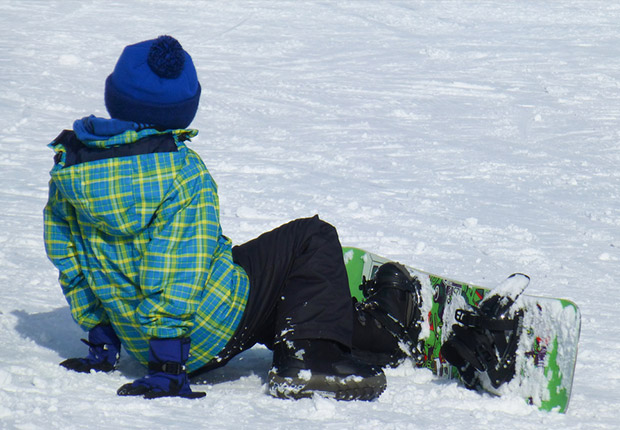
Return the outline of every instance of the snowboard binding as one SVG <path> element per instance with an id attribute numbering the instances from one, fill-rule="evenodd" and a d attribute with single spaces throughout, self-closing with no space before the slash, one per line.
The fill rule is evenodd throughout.
<path id="1" fill-rule="evenodd" d="M 412 357 L 419 361 L 420 356 L 418 339 L 421 329 L 421 286 L 419 280 L 411 275 L 407 269 L 399 263 L 389 262 L 380 266 L 371 280 L 364 278 L 360 287 L 365 300 L 361 302 L 355 302 L 356 324 L 361 325 L 362 329 L 354 333 L 354 345 L 366 344 L 364 348 L 357 348 L 353 351 L 357 356 L 367 361 L 384 366 L 395 366 L 399 364 L 407 357 Z"/>
<path id="2" fill-rule="evenodd" d="M 491 294 L 481 302 L 480 306 L 472 310 L 460 309 L 456 311 L 455 318 L 458 323 L 452 326 L 453 332 L 441 348 L 441 355 L 451 364 L 456 367 L 465 386 L 471 389 L 482 389 L 492 392 L 513 378 L 515 374 L 516 353 L 522 324 L 523 310 L 521 309 L 511 312 L 511 308 L 517 298 L 525 287 L 514 296 L 505 296 L 498 292 Z"/>

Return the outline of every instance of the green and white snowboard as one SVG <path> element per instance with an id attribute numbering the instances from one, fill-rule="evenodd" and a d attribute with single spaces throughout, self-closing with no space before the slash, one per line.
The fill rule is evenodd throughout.
<path id="1" fill-rule="evenodd" d="M 580 311 L 576 304 L 564 299 L 520 295 L 513 306 L 523 310 L 516 359 L 515 377 L 509 382 L 490 392 L 496 395 L 516 395 L 542 410 L 566 412 L 569 403 L 580 334 Z M 443 359 L 440 353 L 441 346 L 448 338 L 452 331 L 452 325 L 456 323 L 455 314 L 457 310 L 477 307 L 491 289 L 452 280 L 409 267 L 411 274 L 417 276 L 422 286 L 422 330 L 420 335 L 422 356 L 416 366 L 427 368 L 440 378 L 459 378 L 457 369 Z M 343 250 L 352 296 L 363 302 L 364 298 L 359 287 L 364 279 L 371 279 L 379 266 L 389 260 L 358 248 L 346 247 Z M 517 287 L 523 289 L 528 285 L 526 281 Z M 506 281 L 499 288 L 506 288 Z M 521 280 L 530 278 L 521 275 Z"/>

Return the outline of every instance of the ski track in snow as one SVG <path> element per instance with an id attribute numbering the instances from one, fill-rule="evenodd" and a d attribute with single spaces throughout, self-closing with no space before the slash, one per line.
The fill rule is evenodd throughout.
<path id="1" fill-rule="evenodd" d="M 620 301 L 620 180 L 619 123 L 620 115 L 620 5 L 609 1 L 361 1 L 305 2 L 256 0 L 243 2 L 137 1 L 129 2 L 4 0 L 0 5 L 0 148 L 0 414 L 0 428 L 204 428 L 447 429 L 478 428 L 617 429 L 620 400 L 620 346 L 617 305 Z M 203 89 L 199 112 L 193 126 L 201 131 L 191 146 L 201 154 L 220 187 L 223 229 L 238 244 L 294 218 L 317 214 L 338 227 L 342 243 L 362 247 L 418 268 L 490 287 L 512 272 L 526 272 L 533 279 L 527 293 L 568 298 L 580 305 L 583 325 L 571 405 L 566 415 L 536 411 L 518 399 L 481 396 L 407 365 L 388 371 L 388 388 L 378 401 L 346 403 L 323 399 L 284 401 L 266 395 L 266 373 L 271 361 L 269 351 L 256 346 L 204 380 L 205 400 L 163 399 L 148 401 L 116 397 L 115 389 L 144 371 L 125 355 L 118 371 L 110 375 L 74 375 L 57 366 L 62 359 L 86 353 L 56 280 L 57 274 L 46 258 L 42 238 L 42 214 L 53 153 L 44 146 L 75 119 L 93 113 L 104 117 L 103 86 L 124 46 L 162 34 L 173 34 L 193 56 Z"/>

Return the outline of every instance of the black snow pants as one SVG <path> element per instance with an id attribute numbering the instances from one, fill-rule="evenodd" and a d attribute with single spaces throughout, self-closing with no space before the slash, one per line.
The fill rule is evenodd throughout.
<path id="1" fill-rule="evenodd" d="M 353 335 L 353 306 L 340 242 L 335 227 L 315 217 L 296 220 L 277 228 L 233 249 L 234 262 L 244 268 L 250 279 L 250 290 L 248 302 L 238 329 L 223 351 L 210 363 L 194 372 L 191 376 L 222 366 L 237 354 L 259 343 L 271 348 L 275 342 L 299 339 L 327 339 L 336 341 L 350 348 Z"/>

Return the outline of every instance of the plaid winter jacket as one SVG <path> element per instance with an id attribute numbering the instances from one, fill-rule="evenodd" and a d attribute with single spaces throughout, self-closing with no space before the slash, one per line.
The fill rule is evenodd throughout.
<path id="1" fill-rule="evenodd" d="M 231 241 L 222 234 L 219 218 L 219 206 L 216 185 L 198 155 L 183 143 L 198 134 L 196 130 L 179 130 L 163 132 L 148 129 L 140 131 L 128 131 L 107 140 L 80 142 L 73 131 L 65 131 L 49 145 L 56 151 L 55 165 L 51 172 L 48 202 L 44 210 L 46 252 L 60 273 L 59 280 L 75 321 L 86 331 L 101 323 L 111 323 L 126 350 L 144 365 L 148 362 L 148 339 L 190 336 L 192 340 L 188 371 L 196 370 L 211 360 L 222 350 L 237 328 L 247 301 L 249 282 L 244 270 L 232 262 Z"/>

